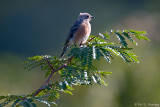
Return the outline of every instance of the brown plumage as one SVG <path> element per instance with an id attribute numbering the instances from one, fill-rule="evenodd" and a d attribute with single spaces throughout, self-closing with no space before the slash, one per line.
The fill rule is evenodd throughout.
<path id="1" fill-rule="evenodd" d="M 80 13 L 80 15 L 79 15 L 77 20 L 75 22 L 71 28 L 66 40 L 65 44 L 63 45 L 65 45 L 63 49 L 63 51 L 61 55 L 62 58 L 64 54 L 67 49 L 71 43 L 80 45 L 81 44 L 87 43 L 86 42 L 91 32 L 91 26 L 89 22 L 90 22 L 93 17 L 94 19 L 94 17 L 87 13 Z"/>

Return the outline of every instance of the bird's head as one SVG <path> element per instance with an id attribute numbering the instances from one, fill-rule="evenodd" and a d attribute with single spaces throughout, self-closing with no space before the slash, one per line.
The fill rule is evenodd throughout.
<path id="1" fill-rule="evenodd" d="M 92 16 L 88 13 L 80 13 L 78 17 L 79 20 L 86 20 L 91 21 L 92 18 L 96 18 Z"/>

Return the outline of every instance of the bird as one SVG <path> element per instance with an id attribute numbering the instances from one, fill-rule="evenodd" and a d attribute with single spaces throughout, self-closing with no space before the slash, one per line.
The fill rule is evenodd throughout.
<path id="1" fill-rule="evenodd" d="M 96 18 L 88 13 L 80 13 L 77 20 L 76 20 L 70 29 L 70 30 L 67 37 L 65 42 L 64 45 L 62 53 L 60 57 L 63 57 L 66 51 L 71 44 L 72 44 L 76 45 L 74 46 L 79 45 L 79 46 L 86 43 L 88 38 L 89 38 L 89 36 L 91 32 L 91 26 L 90 22 L 92 18 Z"/>

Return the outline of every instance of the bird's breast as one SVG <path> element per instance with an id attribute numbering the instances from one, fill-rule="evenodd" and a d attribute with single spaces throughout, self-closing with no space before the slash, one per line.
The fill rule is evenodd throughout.
<path id="1" fill-rule="evenodd" d="M 83 43 L 82 44 L 86 43 L 87 40 L 91 32 L 91 26 L 89 22 L 83 22 L 79 27 L 75 33 L 73 38 L 73 42 L 77 44 Z"/>

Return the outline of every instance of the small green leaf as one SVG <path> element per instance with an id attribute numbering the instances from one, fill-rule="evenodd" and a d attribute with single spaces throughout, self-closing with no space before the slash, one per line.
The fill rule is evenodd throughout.
<path id="1" fill-rule="evenodd" d="M 99 48 L 97 47 L 95 47 L 95 52 L 97 61 L 98 60 L 100 60 L 101 54 L 101 52 Z"/>
<path id="2" fill-rule="evenodd" d="M 126 39 L 128 39 L 135 44 L 137 45 L 139 44 L 135 42 L 128 33 L 124 32 L 122 34 L 128 38 Z"/>
<path id="3" fill-rule="evenodd" d="M 113 72 L 100 71 L 97 72 L 99 73 L 104 77 L 106 78 L 108 76 Z"/>
<path id="4" fill-rule="evenodd" d="M 22 100 L 18 99 L 15 101 L 14 102 L 11 107 L 14 107 Z"/>
<path id="5" fill-rule="evenodd" d="M 93 54 L 93 49 L 92 48 L 94 47 L 90 47 L 88 53 L 88 57 L 87 55 L 88 59 L 88 62 L 87 60 L 88 64 L 88 67 L 91 68 L 92 67 L 92 63 L 93 57 L 92 58 Z"/>
<path id="6" fill-rule="evenodd" d="M 100 77 L 96 74 L 95 73 L 92 77 L 92 78 L 94 82 L 99 84 L 100 85 L 101 85 L 101 81 Z"/>
<path id="7" fill-rule="evenodd" d="M 51 72 L 52 71 L 48 71 L 47 73 L 46 71 L 45 78 L 48 77 Z"/>
<path id="8" fill-rule="evenodd" d="M 37 107 L 35 103 L 31 103 L 33 107 Z"/>
<path id="9" fill-rule="evenodd" d="M 105 85 L 103 86 L 108 86 L 107 82 L 106 84 L 105 82 L 102 78 L 101 81 L 101 83 Z"/>
<path id="10" fill-rule="evenodd" d="M 71 95 L 73 95 L 71 91 L 67 90 L 64 90 L 62 91 Z"/>
<path id="11" fill-rule="evenodd" d="M 68 85 L 67 84 L 67 89 L 72 90 L 74 90 L 74 88 L 73 88 Z"/>
<path id="12" fill-rule="evenodd" d="M 0 96 L 0 100 L 5 99 L 7 97 L 5 96 Z"/>
<path id="13" fill-rule="evenodd" d="M 107 32 L 105 33 L 101 34 L 103 33 L 99 33 L 99 36 L 106 40 L 110 39 L 110 37 Z"/>
<path id="14" fill-rule="evenodd" d="M 52 92 L 51 90 L 49 97 L 48 96 L 48 101 L 53 102 L 55 101 L 55 98 L 59 99 L 59 95 L 60 96 L 58 92 L 54 90 Z"/>
<path id="15" fill-rule="evenodd" d="M 37 97 L 35 97 L 33 98 L 40 102 L 45 104 L 49 107 L 52 106 L 49 104 L 53 104 L 56 105 L 56 103 L 54 102 L 49 102 L 44 100 Z"/>
<path id="16" fill-rule="evenodd" d="M 67 88 L 66 82 L 68 81 L 64 81 L 62 82 L 63 90 L 66 90 Z"/>
<path id="17" fill-rule="evenodd" d="M 143 35 L 147 34 L 146 31 L 139 31 L 129 30 L 129 34 L 130 33 L 136 37 L 137 38 L 142 40 L 142 39 L 150 41 L 146 36 Z"/>
<path id="18" fill-rule="evenodd" d="M 116 32 L 115 33 L 119 39 L 121 45 L 122 43 L 122 46 L 127 47 L 128 44 L 127 43 L 125 40 L 125 39 L 120 33 Z"/>

